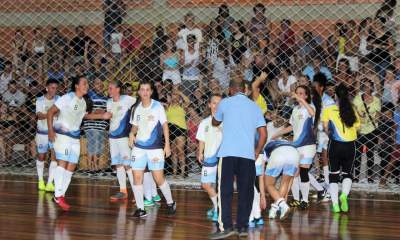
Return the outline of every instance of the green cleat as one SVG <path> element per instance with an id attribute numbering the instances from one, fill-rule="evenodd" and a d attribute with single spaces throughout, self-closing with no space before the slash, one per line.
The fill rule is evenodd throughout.
<path id="1" fill-rule="evenodd" d="M 150 207 L 155 205 L 155 203 L 151 200 L 149 200 L 145 199 L 144 202 L 144 206 L 146 207 Z"/>
<path id="2" fill-rule="evenodd" d="M 339 208 L 339 204 L 333 204 L 332 207 L 332 212 L 335 213 L 340 213 L 341 211 L 340 206 Z"/>
<path id="3" fill-rule="evenodd" d="M 38 183 L 38 189 L 41 191 L 45 191 L 46 187 L 44 181 L 42 180 L 41 179 Z"/>
<path id="4" fill-rule="evenodd" d="M 55 191 L 55 187 L 53 183 L 48 183 L 46 186 L 45 191 L 48 192 L 54 192 Z"/>
<path id="5" fill-rule="evenodd" d="M 151 199 L 153 200 L 151 201 L 156 202 L 160 202 L 161 201 L 161 197 L 158 195 L 157 195 Z"/>
<path id="6" fill-rule="evenodd" d="M 346 195 L 342 193 L 340 196 L 341 208 L 340 206 L 341 210 L 341 211 L 346 212 L 350 211 L 349 210 L 347 198 L 347 195 Z"/>

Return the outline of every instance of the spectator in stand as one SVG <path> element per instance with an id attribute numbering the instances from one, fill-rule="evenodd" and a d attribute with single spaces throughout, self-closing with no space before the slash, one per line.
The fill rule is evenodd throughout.
<path id="1" fill-rule="evenodd" d="M 131 29 L 129 28 L 123 32 L 123 38 L 121 43 L 122 51 L 124 55 L 128 56 L 133 52 L 136 50 L 139 50 L 141 45 L 141 42 L 139 38 L 134 36 Z"/>
<path id="2" fill-rule="evenodd" d="M 396 80 L 400 80 L 400 55 L 399 55 L 395 56 L 395 57 L 393 61 L 394 71 L 396 76 Z"/>
<path id="3" fill-rule="evenodd" d="M 384 86 L 383 87 L 382 102 L 383 104 L 392 103 L 392 93 L 393 85 L 397 82 L 396 77 L 393 66 L 386 69 Z"/>
<path id="4" fill-rule="evenodd" d="M 360 70 L 358 73 L 354 74 L 353 75 L 352 79 L 355 76 L 356 83 L 352 82 L 352 85 L 356 85 L 355 86 L 355 89 L 360 89 L 361 81 L 363 78 L 367 78 L 371 80 L 373 83 L 374 87 L 373 91 L 374 93 L 377 97 L 381 97 L 382 95 L 383 86 L 381 86 L 381 83 L 378 75 L 375 71 L 372 63 L 370 62 L 365 62 L 361 64 L 360 65 Z M 343 67 L 342 65 L 343 70 L 345 69 L 344 65 Z"/>
<path id="5" fill-rule="evenodd" d="M 234 64 L 237 65 L 241 63 L 242 57 L 244 53 L 247 49 L 247 45 L 248 40 L 246 35 L 245 34 L 246 30 L 244 26 L 242 21 L 237 21 L 232 24 L 232 36 L 230 41 L 231 51 L 230 51 L 233 58 Z M 229 46 L 224 46 L 227 47 Z"/>
<path id="6" fill-rule="evenodd" d="M 8 90 L 2 94 L 2 101 L 8 105 L 9 106 L 15 108 L 19 108 L 24 104 L 26 100 L 26 96 L 23 92 L 19 90 L 17 86 L 17 82 L 13 80 L 14 81 L 10 81 L 8 85 Z"/>
<path id="7" fill-rule="evenodd" d="M 179 31 L 177 35 L 178 39 L 182 40 L 181 41 L 177 41 L 177 49 L 183 49 L 187 48 L 188 43 L 188 39 L 187 39 L 189 35 L 194 35 L 196 38 L 196 48 L 199 48 L 200 43 L 203 41 L 203 37 L 202 32 L 200 29 L 195 27 L 195 17 L 193 13 L 190 12 L 185 15 L 184 20 L 184 28 Z"/>
<path id="8" fill-rule="evenodd" d="M 11 159 L 12 149 L 12 144 L 10 144 L 9 140 L 15 130 L 15 126 L 17 118 L 17 113 L 10 110 L 10 109 L 7 104 L 1 101 L 0 102 L 0 154 L 2 157 L 1 159 L 9 160 Z"/>
<path id="9" fill-rule="evenodd" d="M 285 19 L 281 21 L 281 31 L 279 35 L 278 44 L 278 56 L 277 58 L 278 62 L 278 66 L 289 67 L 291 66 L 291 61 L 290 59 L 294 53 L 296 49 L 295 48 L 296 41 L 295 34 L 291 27 L 291 22 L 289 19 Z"/>
<path id="10" fill-rule="evenodd" d="M 38 63 L 40 69 L 43 71 L 44 57 L 46 49 L 46 40 L 43 33 L 43 29 L 40 27 L 38 27 L 33 30 L 33 37 L 31 46 L 32 48 L 33 58 L 32 60 L 37 63 Z"/>
<path id="11" fill-rule="evenodd" d="M 0 76 L 0 94 L 2 94 L 7 90 L 9 82 L 16 78 L 13 70 L 13 65 L 11 61 L 6 61 L 4 65 L 4 69 Z"/>
<path id="12" fill-rule="evenodd" d="M 121 32 L 122 28 L 121 25 L 116 25 L 114 28 L 113 33 L 112 31 L 110 40 L 111 48 L 111 52 L 113 56 L 117 63 L 119 63 L 121 59 L 122 50 L 121 45 L 123 37 L 122 30 Z"/>
<path id="13" fill-rule="evenodd" d="M 11 43 L 12 47 L 13 63 L 15 65 L 19 65 L 20 63 L 24 63 L 29 59 L 28 43 L 25 38 L 24 33 L 21 29 L 16 29 L 15 34 L 14 40 Z"/>
<path id="14" fill-rule="evenodd" d="M 359 45 L 358 52 L 360 56 L 360 62 L 364 62 L 369 60 L 365 58 L 371 52 L 369 48 L 368 50 L 368 40 L 370 33 L 371 30 L 370 21 L 367 17 L 366 19 L 362 20 L 359 26 L 359 31 L 358 29 L 359 35 Z"/>
<path id="15" fill-rule="evenodd" d="M 47 72 L 47 78 L 50 79 L 54 79 L 58 81 L 60 83 L 64 82 L 65 75 L 65 71 L 62 66 L 62 64 L 64 61 L 60 58 L 49 59 L 49 69 Z"/>
<path id="16" fill-rule="evenodd" d="M 348 88 L 350 96 L 354 97 L 356 93 L 357 90 L 353 84 L 354 84 L 354 75 L 351 70 L 350 67 L 349 61 L 346 59 L 340 59 L 338 65 L 336 73 L 334 76 L 333 82 L 337 84 L 344 83 L 347 88 Z"/>
<path id="17" fill-rule="evenodd" d="M 361 125 L 359 130 L 359 134 L 358 138 L 356 142 L 356 146 L 355 173 L 355 181 L 359 181 L 360 176 L 361 156 L 362 153 L 365 152 L 367 156 L 367 173 L 368 183 L 373 183 L 373 177 L 374 155 L 375 147 L 378 142 L 377 133 L 376 129 L 378 128 L 379 114 L 381 110 L 381 103 L 380 99 L 372 95 L 374 89 L 372 80 L 367 79 L 363 79 L 361 82 L 361 87 L 360 92 L 354 99 L 353 103 L 358 114 L 360 118 Z"/>
<path id="18" fill-rule="evenodd" d="M 123 18 L 126 14 L 126 6 L 123 0 L 104 0 L 103 2 L 104 18 L 104 31 L 103 35 L 104 39 L 104 46 L 106 49 L 110 49 L 110 45 L 111 35 L 115 30 L 115 26 L 122 24 L 123 20 Z"/>
<path id="19" fill-rule="evenodd" d="M 163 52 L 160 57 L 161 69 L 163 69 L 162 81 L 166 81 L 167 79 L 171 79 L 174 85 L 178 85 L 181 84 L 180 64 L 181 58 L 180 53 L 176 51 L 173 41 L 169 38 L 166 41 L 165 46 L 167 48 L 163 49 Z"/>
<path id="20" fill-rule="evenodd" d="M 216 20 L 217 24 L 221 27 L 222 33 L 225 39 L 225 40 L 229 40 L 232 36 L 232 28 L 231 30 L 232 25 L 235 21 L 236 20 L 232 17 L 230 15 L 229 7 L 225 4 L 221 4 L 218 10 L 218 15 L 216 18 Z"/>
<path id="21" fill-rule="evenodd" d="M 71 40 L 69 45 L 70 49 L 69 54 L 72 60 L 72 63 L 81 62 L 85 61 L 84 60 L 84 53 L 86 42 L 89 42 L 93 40 L 90 37 L 85 34 L 85 30 L 83 26 L 79 26 L 75 28 L 76 36 Z"/>
<path id="22" fill-rule="evenodd" d="M 91 173 L 101 171 L 99 164 L 99 161 L 102 154 L 104 154 L 105 143 L 107 139 L 107 134 L 108 120 L 84 120 L 83 127 L 86 137 L 87 141 L 88 161 L 88 165 L 90 169 Z M 93 104 L 92 113 L 99 114 L 105 113 L 107 111 L 106 104 L 108 98 L 104 94 L 104 82 L 97 77 L 94 82 L 92 90 L 89 89 L 88 96 L 91 100 Z"/>
<path id="23" fill-rule="evenodd" d="M 258 3 L 253 7 L 253 11 L 254 15 L 248 23 L 247 26 L 248 31 L 249 30 L 250 34 L 250 38 L 257 43 L 261 41 L 269 42 L 270 36 L 270 20 L 265 17 L 265 13 L 266 9 L 264 5 L 260 3 Z"/>
<path id="24" fill-rule="evenodd" d="M 296 85 L 297 81 L 295 76 L 291 74 L 291 72 L 289 68 L 283 68 L 281 69 L 280 78 L 278 79 L 277 86 L 278 91 L 281 95 L 281 97 L 284 101 L 284 105 L 282 106 L 282 110 L 283 116 L 285 119 L 289 119 L 290 117 L 293 106 L 293 101 L 291 101 L 291 97 L 296 87 Z"/>
<path id="25" fill-rule="evenodd" d="M 55 56 L 60 56 L 64 58 L 66 57 L 66 53 L 67 39 L 63 36 L 61 34 L 58 28 L 54 28 L 53 27 L 47 38 L 46 43 L 46 48 L 48 49 L 47 53 L 49 58 L 53 58 Z"/>
<path id="26" fill-rule="evenodd" d="M 229 86 L 231 70 L 234 68 L 235 64 L 229 50 L 228 45 L 224 44 L 220 44 L 219 47 L 217 60 L 214 62 L 213 66 L 212 77 L 220 83 L 218 84 L 222 87 L 222 91 L 225 92 L 228 90 Z"/>
<path id="27" fill-rule="evenodd" d="M 299 48 L 299 55 L 305 62 L 309 62 L 311 58 L 312 59 L 313 59 L 315 55 L 320 55 L 320 51 L 319 54 L 317 51 L 321 45 L 322 40 L 318 37 L 315 37 L 313 33 L 309 31 L 305 31 L 303 34 L 303 38 Z"/>
<path id="28" fill-rule="evenodd" d="M 162 25 L 158 25 L 156 28 L 155 33 L 156 34 L 152 45 L 152 51 L 154 54 L 158 62 L 156 63 L 159 64 L 159 58 L 162 53 L 163 49 L 165 49 L 166 39 L 167 41 L 168 37 L 165 33 L 164 29 Z"/>
<path id="29" fill-rule="evenodd" d="M 322 65 L 322 62 L 320 58 L 319 57 L 315 57 L 312 61 L 312 64 L 307 65 L 304 69 L 302 73 L 308 77 L 309 79 L 313 79 L 314 75 L 319 72 L 323 73 L 326 77 L 328 81 L 332 81 L 332 74 L 328 68 L 328 67 Z"/>
<path id="30" fill-rule="evenodd" d="M 358 52 L 360 39 L 359 41 L 359 35 L 357 30 L 357 26 L 354 20 L 350 20 L 348 23 L 343 25 L 342 27 L 341 36 L 339 39 L 338 47 L 339 51 L 337 62 L 339 62 L 340 59 L 344 58 L 348 60 L 350 65 L 350 70 L 351 68 L 352 72 L 357 72 L 359 67 L 358 66 Z"/>
<path id="31" fill-rule="evenodd" d="M 179 164 L 180 171 L 180 175 L 183 179 L 185 177 L 186 163 L 185 146 L 187 138 L 187 131 L 188 129 L 186 121 L 187 112 L 186 112 L 190 102 L 189 98 L 175 87 L 170 96 L 168 106 L 166 110 L 166 114 L 170 131 L 171 149 L 172 157 L 172 164 L 173 174 L 176 178 L 178 175 L 178 162 Z"/>
<path id="32" fill-rule="evenodd" d="M 200 72 L 199 65 L 201 60 L 200 51 L 196 46 L 196 37 L 193 35 L 189 35 L 187 39 L 188 43 L 187 48 L 183 50 L 182 56 L 183 68 L 182 81 L 184 94 L 187 96 L 191 95 L 194 91 L 199 85 L 200 77 Z"/>
<path id="33" fill-rule="evenodd" d="M 215 21 L 211 21 L 207 29 L 208 29 L 206 36 L 206 57 L 205 61 L 208 61 L 206 62 L 210 67 L 215 62 L 218 56 L 219 45 L 224 41 L 224 37 L 220 34 L 222 32 L 221 28 Z"/>

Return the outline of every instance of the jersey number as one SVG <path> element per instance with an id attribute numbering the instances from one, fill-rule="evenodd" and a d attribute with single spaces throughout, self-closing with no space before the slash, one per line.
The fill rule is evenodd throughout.
<path id="1" fill-rule="evenodd" d="M 203 173 L 204 176 L 207 176 L 207 170 L 204 170 Z"/>

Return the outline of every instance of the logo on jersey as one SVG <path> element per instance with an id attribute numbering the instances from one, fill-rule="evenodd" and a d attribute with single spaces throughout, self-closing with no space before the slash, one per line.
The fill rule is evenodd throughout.
<path id="1" fill-rule="evenodd" d="M 154 121 L 155 117 L 153 115 L 149 115 L 147 119 L 149 121 Z"/>
<path id="2" fill-rule="evenodd" d="M 136 120 L 139 121 L 140 121 L 140 115 L 137 115 L 137 116 Z"/>
<path id="3" fill-rule="evenodd" d="M 210 131 L 209 130 L 209 126 L 206 126 L 205 131 L 206 132 Z"/>
<path id="4" fill-rule="evenodd" d="M 78 106 L 77 103 L 74 107 L 74 110 L 78 110 Z"/>

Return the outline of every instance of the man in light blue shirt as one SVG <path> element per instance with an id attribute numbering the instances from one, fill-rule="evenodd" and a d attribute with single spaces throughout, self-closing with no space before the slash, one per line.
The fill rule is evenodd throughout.
<path id="1" fill-rule="evenodd" d="M 236 223 L 239 236 L 246 236 L 249 218 L 251 212 L 254 194 L 255 174 L 255 160 L 261 152 L 265 144 L 267 135 L 266 130 L 266 123 L 261 110 L 258 106 L 243 93 L 245 89 L 244 81 L 240 79 L 232 79 L 230 83 L 230 97 L 223 100 L 219 104 L 217 112 L 213 119 L 213 125 L 217 126 L 223 123 L 223 136 L 221 145 L 217 155 L 220 159 L 218 165 L 218 193 L 219 197 L 218 208 L 219 214 L 218 225 L 219 229 L 217 232 L 210 235 L 210 239 L 223 239 L 238 233 L 233 229 L 232 218 L 232 209 L 233 186 L 234 176 L 236 176 L 239 198 L 237 212 L 237 219 Z M 256 133 L 259 137 L 256 143 Z"/>

